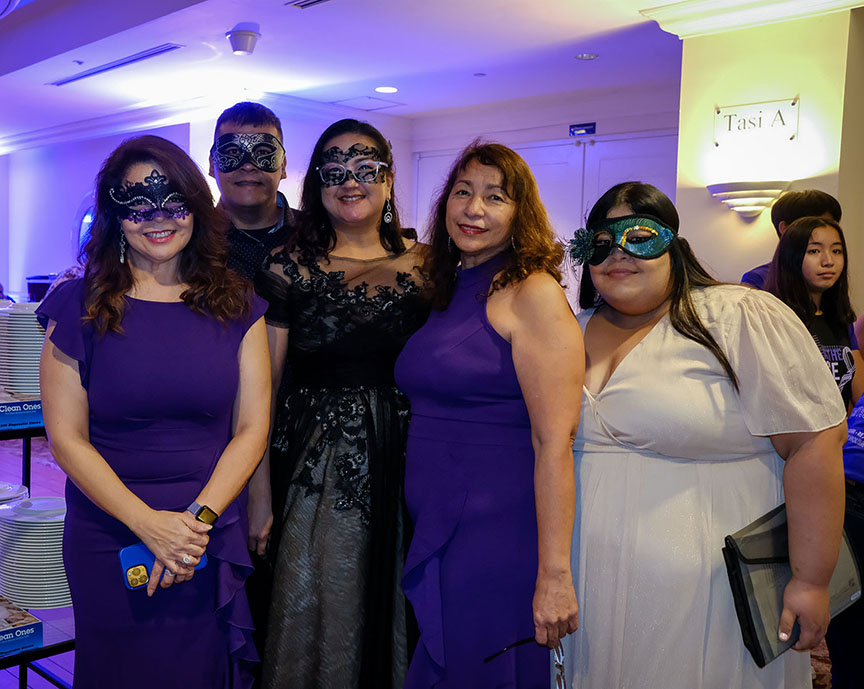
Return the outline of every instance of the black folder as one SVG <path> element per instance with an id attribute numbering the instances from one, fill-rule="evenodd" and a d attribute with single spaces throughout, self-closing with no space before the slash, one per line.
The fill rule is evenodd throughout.
<path id="1" fill-rule="evenodd" d="M 789 557 L 786 511 L 784 503 L 734 534 L 725 537 L 725 546 L 722 550 L 744 643 L 758 666 L 763 667 L 796 643 L 801 633 L 797 621 L 788 641 L 782 643 L 778 637 L 779 620 L 783 607 L 783 592 L 792 575 Z M 844 532 L 837 565 L 829 584 L 830 612 L 833 618 L 861 597 L 861 578 Z"/>

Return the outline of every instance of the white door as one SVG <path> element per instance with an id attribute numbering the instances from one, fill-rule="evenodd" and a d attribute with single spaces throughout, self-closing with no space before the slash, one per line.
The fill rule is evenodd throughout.
<path id="1" fill-rule="evenodd" d="M 677 179 L 677 135 L 666 135 L 610 140 L 589 140 L 585 148 L 585 215 L 594 203 L 606 190 L 619 183 L 629 181 L 638 181 L 651 184 L 666 194 L 674 203 Z"/>

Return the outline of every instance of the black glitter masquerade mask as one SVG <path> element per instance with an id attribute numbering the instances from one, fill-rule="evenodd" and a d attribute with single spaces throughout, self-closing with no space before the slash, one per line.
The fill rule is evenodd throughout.
<path id="1" fill-rule="evenodd" d="M 280 171 L 285 159 L 285 151 L 278 138 L 268 133 L 259 132 L 255 133 L 230 133 L 222 135 L 214 143 L 210 151 L 212 161 L 215 168 L 224 173 L 234 172 L 248 162 L 264 172 L 273 173 Z"/>
<path id="2" fill-rule="evenodd" d="M 108 191 L 111 198 L 119 207 L 118 217 L 122 220 L 129 220 L 135 223 L 147 222 L 153 220 L 157 213 L 161 213 L 164 217 L 178 219 L 185 219 L 190 213 L 186 205 L 186 198 L 178 189 L 168 182 L 167 177 L 154 169 L 142 182 L 128 183 L 119 188 L 110 188 Z"/>

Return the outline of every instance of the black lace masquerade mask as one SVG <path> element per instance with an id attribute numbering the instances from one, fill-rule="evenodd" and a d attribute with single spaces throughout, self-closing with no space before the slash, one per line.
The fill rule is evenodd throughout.
<path id="1" fill-rule="evenodd" d="M 365 146 L 361 144 L 354 144 L 346 151 L 334 146 L 323 152 L 321 157 L 322 165 L 316 168 L 318 172 L 324 187 L 338 186 L 345 183 L 349 175 L 359 183 L 384 183 L 385 176 L 379 175 L 380 169 L 390 167 L 380 160 L 381 156 L 380 152 L 374 147 Z M 364 158 L 355 164 L 349 164 L 354 158 Z"/>
<path id="2" fill-rule="evenodd" d="M 264 172 L 272 173 L 280 171 L 285 159 L 285 151 L 278 138 L 268 133 L 260 132 L 256 133 L 230 133 L 220 136 L 212 146 L 210 152 L 212 161 L 215 168 L 224 173 L 234 172 L 248 162 Z"/>
<path id="3" fill-rule="evenodd" d="M 136 223 L 151 221 L 158 212 L 169 218 L 182 219 L 186 218 L 190 213 L 186 205 L 186 197 L 168 181 L 167 177 L 154 169 L 142 182 L 128 183 L 118 188 L 109 188 L 109 195 L 118 207 L 118 216 L 122 220 L 129 220 Z"/>

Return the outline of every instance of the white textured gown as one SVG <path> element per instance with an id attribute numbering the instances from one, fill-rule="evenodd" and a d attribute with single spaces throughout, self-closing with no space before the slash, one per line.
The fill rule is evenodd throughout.
<path id="1" fill-rule="evenodd" d="M 800 689 L 811 686 L 808 653 L 789 652 L 760 671 L 743 645 L 721 552 L 725 538 L 783 501 L 782 476 L 784 462 L 774 450 L 768 435 L 826 429 L 843 421 L 846 415 L 836 386 L 811 336 L 791 310 L 768 293 L 726 284 L 695 291 L 696 311 L 726 354 L 740 381 L 738 394 L 710 351 L 678 334 L 665 316 L 621 362 L 602 391 L 594 395 L 584 389 L 581 425 L 574 447 L 578 500 L 572 554 L 580 611 L 580 629 L 564 641 L 568 681 L 574 689 Z M 578 315 L 583 331 L 593 313 L 593 308 Z"/>

